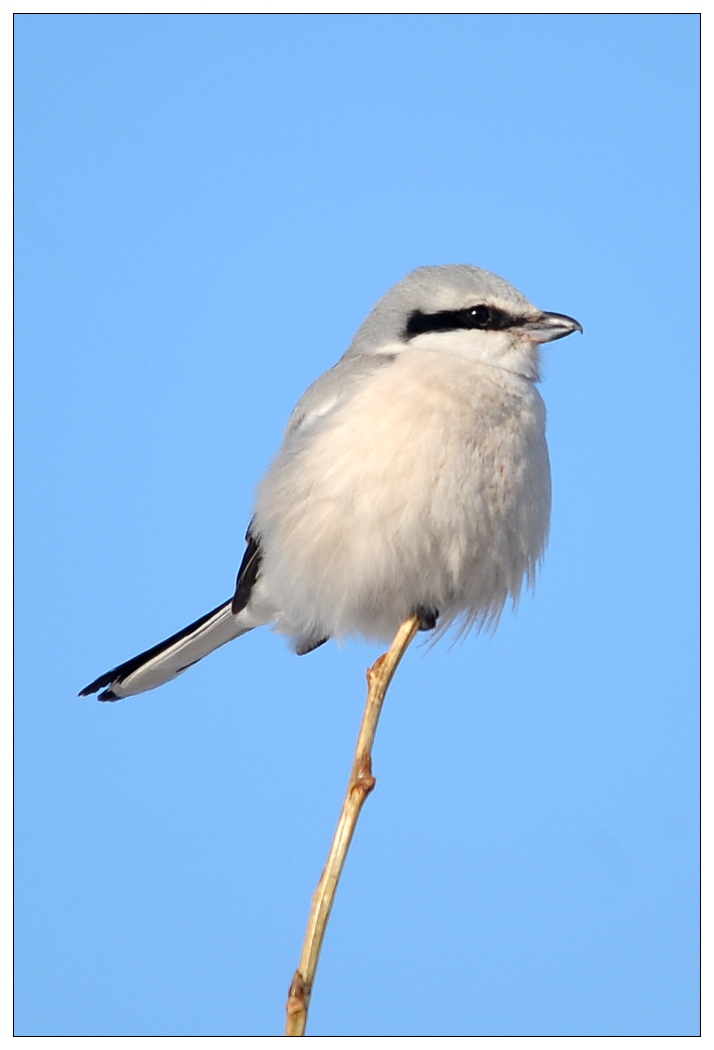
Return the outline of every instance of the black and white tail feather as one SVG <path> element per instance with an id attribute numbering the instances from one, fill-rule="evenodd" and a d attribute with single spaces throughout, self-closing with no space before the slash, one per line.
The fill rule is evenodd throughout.
<path id="1" fill-rule="evenodd" d="M 86 696 L 102 690 L 96 699 L 110 702 L 153 689 L 171 680 L 216 649 L 258 626 L 245 612 L 258 577 L 261 560 L 260 545 L 248 529 L 246 536 L 247 546 L 237 577 L 235 592 L 233 598 L 217 607 L 165 640 L 101 675 L 80 692 L 79 696 Z"/>
<path id="2" fill-rule="evenodd" d="M 241 626 L 238 618 L 231 612 L 232 601 L 229 600 L 164 641 L 101 675 L 80 692 L 79 696 L 86 696 L 101 690 L 97 698 L 101 701 L 114 701 L 158 687 L 176 677 L 214 650 L 249 630 Z"/>

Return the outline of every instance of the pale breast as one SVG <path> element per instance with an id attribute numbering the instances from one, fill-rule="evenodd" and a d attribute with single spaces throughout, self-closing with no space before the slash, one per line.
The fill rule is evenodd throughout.
<path id="1" fill-rule="evenodd" d="M 417 604 L 435 606 L 447 621 L 462 615 L 476 622 L 497 615 L 509 594 L 517 597 L 524 575 L 531 578 L 547 537 L 550 500 L 550 485 L 542 400 L 531 382 L 503 370 L 423 350 L 401 354 L 391 367 L 366 378 L 349 402 L 285 444 L 259 489 L 255 525 L 264 546 L 264 583 L 288 622 L 305 629 L 388 637 Z"/>

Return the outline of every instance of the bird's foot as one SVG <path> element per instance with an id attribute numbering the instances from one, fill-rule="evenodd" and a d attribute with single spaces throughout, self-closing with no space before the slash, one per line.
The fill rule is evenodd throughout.
<path id="1" fill-rule="evenodd" d="M 435 629 L 439 615 L 439 610 L 423 606 L 418 606 L 414 611 L 414 615 L 420 619 L 419 631 L 429 631 Z"/>

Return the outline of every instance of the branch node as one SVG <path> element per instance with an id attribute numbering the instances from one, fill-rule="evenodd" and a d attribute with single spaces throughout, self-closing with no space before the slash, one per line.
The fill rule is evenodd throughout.
<path id="1" fill-rule="evenodd" d="M 388 654 L 386 653 L 379 656 L 373 665 L 366 670 L 366 676 L 368 684 L 371 688 L 374 684 L 374 680 L 378 678 L 381 672 L 382 667 L 387 658 Z"/>
<path id="2" fill-rule="evenodd" d="M 309 990 L 306 982 L 301 972 L 297 969 L 289 990 L 286 1006 L 287 1021 L 286 1026 L 286 1035 L 302 1035 L 304 1031 L 309 1000 Z"/>
<path id="3" fill-rule="evenodd" d="M 376 783 L 376 779 L 373 775 L 372 770 L 371 754 L 363 754 L 357 761 L 350 790 L 355 793 L 359 793 L 366 797 L 374 788 Z"/>

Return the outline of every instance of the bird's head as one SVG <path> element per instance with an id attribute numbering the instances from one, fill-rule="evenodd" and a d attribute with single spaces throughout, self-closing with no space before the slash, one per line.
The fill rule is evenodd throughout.
<path id="1" fill-rule="evenodd" d="M 408 275 L 391 289 L 376 305 L 356 334 L 348 355 L 404 353 L 415 347 L 456 355 L 493 365 L 535 380 L 539 378 L 539 345 L 563 337 L 583 328 L 577 321 L 566 315 L 542 311 L 502 278 L 485 270 L 469 265 L 423 266 Z"/>

